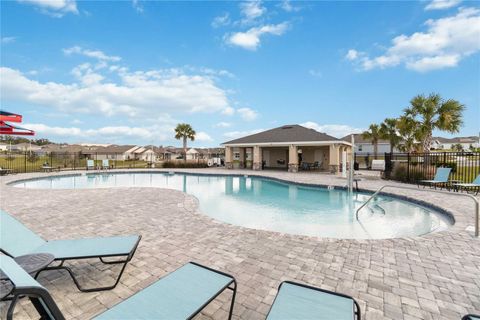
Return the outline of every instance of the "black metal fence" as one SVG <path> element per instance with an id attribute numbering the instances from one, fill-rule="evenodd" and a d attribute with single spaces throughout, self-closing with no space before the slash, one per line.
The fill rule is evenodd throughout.
<path id="1" fill-rule="evenodd" d="M 103 154 L 92 153 L 87 155 L 79 152 L 56 152 L 37 153 L 36 152 L 18 152 L 14 153 L 10 152 L 0 154 L 0 167 L 3 173 L 22 173 L 44 171 L 79 170 L 87 170 L 87 160 L 93 160 L 94 166 L 98 168 L 103 167 L 103 159 L 108 159 L 109 167 L 113 169 L 118 168 L 143 168 L 152 167 L 152 161 L 144 160 L 136 158 L 124 158 L 124 154 L 119 153 Z"/>
<path id="2" fill-rule="evenodd" d="M 450 180 L 455 180 L 468 183 L 477 177 L 480 173 L 480 152 L 433 152 L 429 153 L 384 153 L 381 158 L 385 160 L 385 169 L 384 176 L 385 178 L 404 182 L 413 183 L 423 179 L 432 179 L 436 173 L 436 169 L 440 167 L 448 167 L 452 169 Z"/>

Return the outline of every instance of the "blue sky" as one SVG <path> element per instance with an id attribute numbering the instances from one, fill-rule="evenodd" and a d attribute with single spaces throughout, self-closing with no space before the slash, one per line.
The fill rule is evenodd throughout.
<path id="1" fill-rule="evenodd" d="M 99 142 L 167 145 L 178 144 L 173 138 L 173 129 L 178 122 L 189 122 L 197 132 L 196 146 L 213 146 L 239 136 L 285 124 L 303 124 L 338 137 L 365 129 L 371 122 L 381 122 L 384 118 L 398 116 L 416 94 L 440 93 L 446 99 L 455 99 L 466 105 L 465 123 L 459 135 L 477 135 L 480 127 L 480 3 L 455 0 L 364 2 L 257 2 L 199 2 L 107 1 L 101 2 L 65 0 L 1 1 L 1 104 L 3 109 L 24 114 L 25 126 L 37 130 L 37 137 L 46 137 L 58 142 Z"/>

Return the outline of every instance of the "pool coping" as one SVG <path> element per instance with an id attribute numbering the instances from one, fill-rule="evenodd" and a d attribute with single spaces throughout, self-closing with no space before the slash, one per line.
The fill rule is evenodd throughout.
<path id="1" fill-rule="evenodd" d="M 40 172 L 33 173 L 9 175 L 7 179 L 3 179 L 2 184 L 9 187 L 16 188 L 11 184 L 38 180 L 50 177 L 63 177 L 89 175 L 99 175 L 111 173 L 123 174 L 134 173 L 164 173 L 183 174 L 195 176 L 214 176 L 253 177 L 290 184 L 301 186 L 327 189 L 332 188 L 336 190 L 347 190 L 345 186 L 325 184 L 302 182 L 266 175 L 259 173 L 231 172 L 198 172 L 197 169 L 159 169 L 114 169 L 99 171 L 67 171 L 42 173 Z M 408 196 L 391 192 L 380 192 L 380 194 L 386 196 L 405 201 L 433 210 L 438 214 L 443 216 L 450 224 L 447 229 L 438 231 L 434 230 L 425 234 L 414 236 L 376 239 L 337 238 L 290 234 L 294 236 L 306 237 L 318 239 L 368 241 L 400 239 L 408 239 L 413 240 L 441 234 L 447 232 L 465 232 L 465 228 L 470 225 L 461 223 L 461 219 L 456 218 L 462 212 L 454 212 L 430 202 L 413 198 L 412 196 Z M 231 224 L 215 219 L 200 211 L 199 207 L 198 200 L 195 196 L 188 194 L 197 200 L 197 207 L 195 211 L 208 217 L 217 223 L 222 223 L 242 228 L 253 229 Z M 375 191 L 367 188 L 359 188 L 358 191 L 372 195 Z M 284 234 L 288 234 L 283 232 L 268 230 L 254 229 L 263 232 L 270 232 Z M 43 190 L 39 188 L 28 188 L 31 190 Z M 65 190 L 63 189 L 49 189 L 52 190 Z M 171 190 L 172 189 L 160 188 L 159 189 Z M 17 179 L 18 175 L 23 176 Z"/>

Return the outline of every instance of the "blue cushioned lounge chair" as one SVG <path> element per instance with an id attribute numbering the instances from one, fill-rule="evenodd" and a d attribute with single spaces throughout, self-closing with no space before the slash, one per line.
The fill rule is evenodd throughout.
<path id="1" fill-rule="evenodd" d="M 65 319 L 47 290 L 42 286 L 14 261 L 11 257 L 0 254 L 0 269 L 2 272 L 2 281 L 9 279 L 12 284 L 11 292 L 5 293 L 3 291 L 0 297 L 2 300 L 7 297 L 12 299 L 7 312 L 7 320 L 13 319 L 13 314 L 16 304 L 20 298 L 24 296 L 29 298 L 40 316 L 40 319 L 63 320 Z"/>
<path id="2" fill-rule="evenodd" d="M 120 319 L 124 320 L 131 319 L 167 319 L 171 320 L 190 319 L 197 315 L 206 306 L 225 290 L 230 289 L 233 293 L 230 306 L 229 319 L 231 319 L 236 292 L 236 281 L 232 276 L 206 267 L 196 263 L 190 262 L 152 284 L 144 289 L 99 315 L 95 319 Z M 10 320 L 12 315 L 19 295 L 24 295 L 29 297 L 39 313 L 43 315 L 42 319 L 63 320 L 64 317 L 45 288 L 44 288 L 24 271 L 9 257 L 0 255 L 0 268 L 7 276 L 14 285 L 12 292 L 13 298 L 12 303 L 9 308 L 7 320 Z"/>
<path id="3" fill-rule="evenodd" d="M 89 238 L 46 241 L 25 226 L 13 217 L 0 209 L 0 251 L 12 257 L 15 257 L 27 254 L 42 253 L 51 253 L 60 264 L 48 267 L 42 271 L 48 270 L 63 269 L 69 273 L 78 289 L 83 292 L 87 292 L 109 290 L 115 288 L 121 277 L 128 262 L 132 259 L 141 238 L 139 235 Z M 102 263 L 107 264 L 121 264 L 122 266 L 119 274 L 114 284 L 109 286 L 93 288 L 84 288 L 80 285 L 73 272 L 70 268 L 64 265 L 65 261 L 70 260 L 88 259 L 89 258 L 99 258 Z"/>
<path id="4" fill-rule="evenodd" d="M 470 183 L 456 183 L 452 185 L 458 190 L 459 189 L 463 189 L 467 191 L 467 194 L 471 189 L 472 193 L 473 193 L 476 195 L 479 193 L 480 189 L 480 174 Z"/>
<path id="5" fill-rule="evenodd" d="M 352 297 L 310 286 L 289 281 L 285 281 L 280 284 L 277 295 L 271 308 L 267 316 L 267 320 L 301 320 L 305 319 L 328 320 L 360 320 L 361 318 L 359 305 Z"/>
<path id="6" fill-rule="evenodd" d="M 94 170 L 95 168 L 95 164 L 94 160 L 87 160 L 87 170 Z"/>
<path id="7" fill-rule="evenodd" d="M 110 169 L 110 164 L 108 159 L 104 159 L 103 161 L 102 159 L 102 169 L 107 170 L 105 169 Z"/>
<path id="8" fill-rule="evenodd" d="M 435 175 L 433 180 L 420 180 L 418 181 L 418 185 L 423 185 L 424 187 L 427 185 L 432 186 L 436 189 L 437 186 L 444 187 L 442 186 L 447 186 L 450 174 L 452 169 L 450 168 L 438 168 Z"/>

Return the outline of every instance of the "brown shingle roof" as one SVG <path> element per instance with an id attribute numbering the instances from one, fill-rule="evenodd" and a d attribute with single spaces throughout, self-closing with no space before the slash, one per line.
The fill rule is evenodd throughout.
<path id="1" fill-rule="evenodd" d="M 261 143 L 303 142 L 326 141 L 341 141 L 338 139 L 321 132 L 298 125 L 285 125 L 280 127 L 254 134 L 240 138 L 225 142 L 222 144 Z"/>

